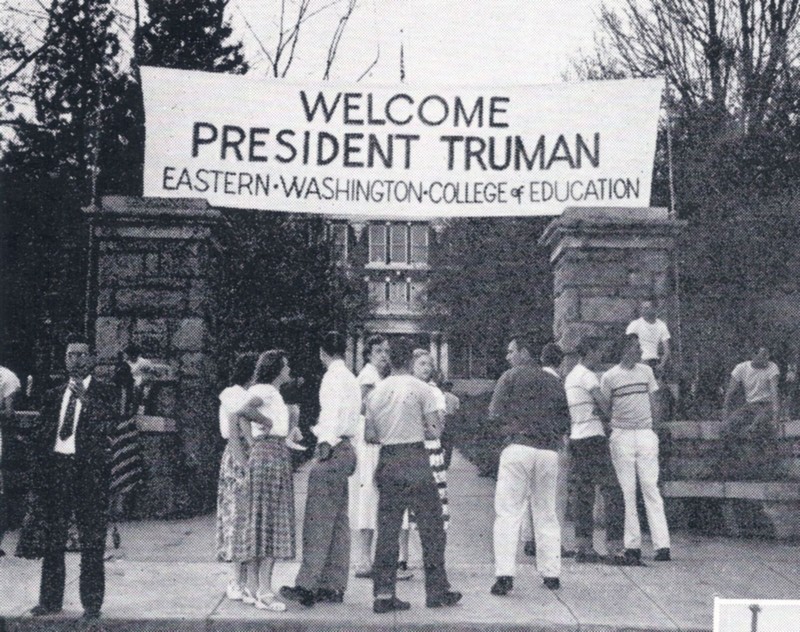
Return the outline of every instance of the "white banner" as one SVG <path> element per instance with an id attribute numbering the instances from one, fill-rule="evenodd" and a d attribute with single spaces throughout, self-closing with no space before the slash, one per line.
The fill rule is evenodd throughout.
<path id="1" fill-rule="evenodd" d="M 211 205 L 295 212 L 375 216 L 386 219 L 473 216 L 554 215 L 569 207 L 649 207 L 662 82 L 659 78 L 521 87 L 446 87 L 341 85 L 325 82 L 294 83 L 222 74 L 143 67 L 142 72 L 146 121 L 144 196 L 207 198 Z"/>

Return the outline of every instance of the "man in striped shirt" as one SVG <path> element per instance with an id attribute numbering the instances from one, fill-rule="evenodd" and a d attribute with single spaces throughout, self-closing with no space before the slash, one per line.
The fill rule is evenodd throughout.
<path id="1" fill-rule="evenodd" d="M 625 509 L 624 531 L 625 559 L 629 562 L 641 563 L 641 535 L 636 503 L 637 476 L 643 494 L 655 555 L 655 561 L 670 561 L 670 538 L 661 495 L 658 487 L 659 467 L 659 441 L 652 428 L 656 402 L 653 395 L 658 389 L 652 368 L 640 362 L 642 353 L 638 337 L 634 334 L 628 334 L 619 340 L 618 356 L 621 362 L 603 374 L 600 384 L 601 394 L 611 402 L 611 429 L 610 445 L 612 459 L 623 494 Z"/>

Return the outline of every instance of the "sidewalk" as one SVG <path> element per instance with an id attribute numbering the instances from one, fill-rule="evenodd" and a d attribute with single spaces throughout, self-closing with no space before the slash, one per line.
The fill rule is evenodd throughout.
<path id="1" fill-rule="evenodd" d="M 561 591 L 545 590 L 530 558 L 522 556 L 513 594 L 502 599 L 488 595 L 493 579 L 491 544 L 494 481 L 478 477 L 475 468 L 456 454 L 449 479 L 452 520 L 448 536 L 448 570 L 453 587 L 465 594 L 461 604 L 451 609 L 425 609 L 421 569 L 412 581 L 399 583 L 398 595 L 413 602 L 411 611 L 395 615 L 374 615 L 371 610 L 371 581 L 351 579 L 344 606 L 320 604 L 309 610 L 292 603 L 285 614 L 266 613 L 222 597 L 229 573 L 225 565 L 213 562 L 214 516 L 177 521 L 139 522 L 121 524 L 123 544 L 107 563 L 106 599 L 100 628 L 118 630 L 390 630 L 551 630 L 604 629 L 681 630 L 712 629 L 713 597 L 800 599 L 800 544 L 694 537 L 677 533 L 673 540 L 673 563 L 651 563 L 645 568 L 620 568 L 597 565 L 576 565 L 573 560 L 564 560 Z M 10 556 L 0 559 L 0 618 L 0 631 L 74 629 L 82 611 L 78 597 L 78 555 L 67 555 L 67 587 L 64 614 L 45 620 L 31 620 L 26 614 L 37 600 L 40 564 Z M 299 562 L 278 564 L 274 586 L 293 583 Z M 305 500 L 305 471 L 295 477 L 299 520 Z M 411 564 L 421 558 L 418 538 L 412 534 Z M 7 552 L 13 552 L 18 534 L 10 533 L 3 544 Z M 646 545 L 644 552 L 651 559 L 652 553 Z"/>

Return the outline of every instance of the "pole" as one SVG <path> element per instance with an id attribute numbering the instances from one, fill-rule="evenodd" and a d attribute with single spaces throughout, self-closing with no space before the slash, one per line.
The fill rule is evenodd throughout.
<path id="1" fill-rule="evenodd" d="M 670 219 L 677 219 L 676 206 L 676 199 L 674 181 L 673 156 L 671 108 L 672 97 L 669 82 L 665 73 L 665 91 L 666 99 L 665 112 L 667 147 L 669 198 L 668 215 Z M 677 355 L 678 360 L 677 365 L 682 368 L 684 363 L 681 318 L 680 265 L 680 249 L 676 248 L 673 262 L 673 272 L 675 292 Z M 681 394 L 679 391 L 678 397 L 679 401 Z"/>
<path id="2" fill-rule="evenodd" d="M 748 607 L 751 611 L 751 632 L 757 632 L 758 624 L 758 615 L 761 610 L 760 606 L 757 604 L 752 604 Z"/>

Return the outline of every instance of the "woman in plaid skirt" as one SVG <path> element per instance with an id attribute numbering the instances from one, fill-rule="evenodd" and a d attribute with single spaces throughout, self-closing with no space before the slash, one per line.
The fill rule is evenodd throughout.
<path id="1" fill-rule="evenodd" d="M 442 505 L 442 511 L 445 529 L 448 528 L 450 518 L 447 495 L 447 481 L 444 454 L 440 439 L 425 440 L 425 446 L 428 453 L 430 465 L 433 477 L 436 483 Z M 432 380 L 435 369 L 433 358 L 427 349 L 415 349 L 413 353 L 413 376 L 430 385 L 433 390 L 437 403 L 437 410 L 439 414 L 441 427 L 444 427 L 446 404 L 445 396 Z M 408 546 L 410 527 L 415 526 L 413 514 L 407 511 L 404 517 L 403 527 L 400 534 L 400 550 L 399 573 L 407 572 Z"/>
<path id="2" fill-rule="evenodd" d="M 231 578 L 226 590 L 227 598 L 240 601 L 246 577 L 242 543 L 248 514 L 248 504 L 245 483 L 250 440 L 249 423 L 242 418 L 247 413 L 250 417 L 261 416 L 254 408 L 261 401 L 247 393 L 258 357 L 258 353 L 243 353 L 236 358 L 231 377 L 231 385 L 220 393 L 219 423 L 221 436 L 227 441 L 220 465 L 217 506 L 217 519 L 216 540 L 218 561 L 233 562 Z"/>
<path id="3" fill-rule="evenodd" d="M 261 354 L 257 363 L 252 386 L 248 390 L 249 394 L 257 396 L 262 403 L 257 410 L 272 422 L 266 426 L 255 423 L 251 425 L 253 441 L 248 461 L 247 476 L 248 517 L 244 531 L 243 554 L 247 562 L 247 586 L 243 591 L 243 601 L 260 609 L 280 612 L 286 609 L 285 603 L 277 600 L 272 589 L 272 573 L 276 559 L 293 559 L 295 555 L 295 525 L 292 469 L 286 441 L 289 431 L 289 411 L 278 389 L 291 378 L 287 353 L 281 350 L 272 350 Z"/>

